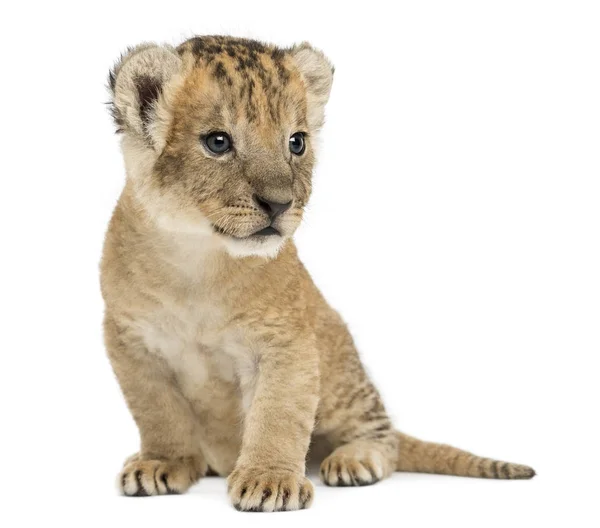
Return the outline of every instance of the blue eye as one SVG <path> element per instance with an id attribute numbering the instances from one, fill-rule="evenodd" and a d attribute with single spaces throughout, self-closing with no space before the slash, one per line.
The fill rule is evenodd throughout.
<path id="1" fill-rule="evenodd" d="M 290 137 L 289 142 L 289 147 L 291 152 L 296 155 L 299 156 L 303 154 L 305 150 L 305 134 L 301 132 L 296 132 Z"/>
<path id="2" fill-rule="evenodd" d="M 208 150 L 215 154 L 223 154 L 230 150 L 232 142 L 228 134 L 221 132 L 215 132 L 210 134 L 206 137 L 204 141 L 206 146 Z"/>

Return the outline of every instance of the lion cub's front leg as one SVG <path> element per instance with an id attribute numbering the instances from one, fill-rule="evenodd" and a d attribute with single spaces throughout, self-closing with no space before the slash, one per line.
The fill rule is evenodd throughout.
<path id="1" fill-rule="evenodd" d="M 311 504 L 313 496 L 313 485 L 305 476 L 305 461 L 313 427 L 318 400 L 318 362 L 314 347 L 289 346 L 275 347 L 264 353 L 260 359 L 254 394 L 245 418 L 242 449 L 234 470 L 228 478 L 229 495 L 236 509 L 246 511 L 286 511 L 307 508 Z"/>
<path id="2" fill-rule="evenodd" d="M 108 317 L 105 323 L 105 336 L 108 354 L 126 400 L 139 429 L 141 443 L 140 452 L 126 460 L 117 482 L 121 492 L 128 496 L 145 496 L 182 493 L 207 472 L 207 465 L 200 451 L 198 439 L 198 423 L 189 403 L 174 384 L 168 368 L 158 359 L 137 343 L 128 343 L 123 331 Z"/>

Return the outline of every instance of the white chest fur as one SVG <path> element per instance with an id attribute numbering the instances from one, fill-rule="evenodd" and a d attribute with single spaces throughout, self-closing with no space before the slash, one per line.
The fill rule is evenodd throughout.
<path id="1" fill-rule="evenodd" d="M 238 329 L 227 326 L 221 312 L 215 306 L 196 302 L 189 302 L 184 305 L 166 306 L 154 313 L 140 324 L 141 336 L 149 352 L 165 360 L 168 366 L 175 375 L 184 394 L 193 399 L 206 387 L 208 382 L 213 383 L 221 381 L 229 384 L 234 383 L 244 389 L 253 387 L 256 373 L 256 350 Z"/>
<path id="2" fill-rule="evenodd" d="M 184 394 L 194 400 L 210 397 L 210 393 L 199 394 L 206 387 L 234 389 L 239 395 L 236 385 L 241 389 L 245 408 L 251 399 L 257 375 L 257 345 L 245 334 L 229 322 L 219 294 L 211 290 L 213 279 L 211 274 L 220 268 L 221 250 L 211 233 L 183 232 L 179 229 L 171 229 L 161 243 L 153 245 L 152 250 L 157 251 L 156 260 L 167 264 L 165 268 L 175 268 L 180 276 L 166 283 L 154 294 L 162 303 L 138 322 L 138 332 L 149 352 L 164 360 L 175 375 Z"/>

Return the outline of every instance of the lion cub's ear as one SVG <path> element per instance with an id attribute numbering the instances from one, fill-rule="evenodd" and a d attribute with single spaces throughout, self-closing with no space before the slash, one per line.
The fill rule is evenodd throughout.
<path id="1" fill-rule="evenodd" d="M 333 80 L 334 67 L 324 54 L 321 51 L 314 48 L 307 42 L 304 42 L 291 48 L 290 52 L 301 74 L 307 89 L 308 117 L 309 127 L 317 129 L 322 126 L 324 118 L 324 108 L 329 98 Z"/>
<path id="2" fill-rule="evenodd" d="M 174 48 L 148 43 L 131 48 L 123 55 L 109 74 L 109 87 L 112 97 L 112 106 L 111 111 L 118 131 L 134 136 L 155 149 L 161 148 L 164 141 L 161 126 L 165 124 L 167 117 L 165 94 L 168 84 L 180 71 L 182 62 Z"/>

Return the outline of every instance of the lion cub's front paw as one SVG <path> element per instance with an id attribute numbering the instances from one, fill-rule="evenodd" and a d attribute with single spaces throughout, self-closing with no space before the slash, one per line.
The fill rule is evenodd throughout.
<path id="1" fill-rule="evenodd" d="M 230 498 L 235 508 L 242 511 L 268 512 L 277 511 L 289 511 L 308 508 L 312 502 L 314 491 L 313 485 L 304 475 L 284 470 L 267 470 L 259 468 L 247 468 L 241 467 L 234 470 L 228 478 L 228 488 Z"/>
<path id="2" fill-rule="evenodd" d="M 206 464 L 201 460 L 195 457 L 184 457 L 172 460 L 145 459 L 137 454 L 127 460 L 118 478 L 118 485 L 122 494 L 129 496 L 145 496 L 175 494 L 179 494 L 184 492 L 201 477 L 206 474 Z"/>

